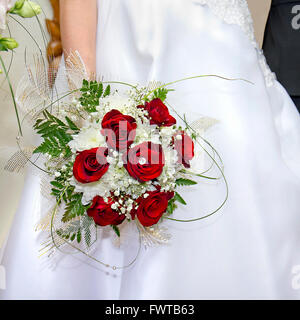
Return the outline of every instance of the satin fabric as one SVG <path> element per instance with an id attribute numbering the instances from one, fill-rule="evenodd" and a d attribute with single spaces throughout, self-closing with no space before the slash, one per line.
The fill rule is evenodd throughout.
<path id="1" fill-rule="evenodd" d="M 243 81 L 227 81 L 215 78 L 205 78 L 187 81 L 173 86 L 176 91 L 169 94 L 169 101 L 179 114 L 185 114 L 189 122 L 203 115 L 215 118 L 220 122 L 209 133 L 209 140 L 221 154 L 224 164 L 230 192 L 227 204 L 219 213 L 204 221 L 193 223 L 164 222 L 172 236 L 170 245 L 143 249 L 135 264 L 131 268 L 117 272 L 106 269 L 79 255 L 58 256 L 55 269 L 48 268 L 49 263 L 38 259 L 39 234 L 34 232 L 33 215 L 40 202 L 38 178 L 29 175 L 24 193 L 9 240 L 3 263 L 7 271 L 7 290 L 0 293 L 0 298 L 77 299 L 251 299 L 276 299 L 299 298 L 300 292 L 292 288 L 293 267 L 300 264 L 300 214 L 299 210 L 300 174 L 300 120 L 297 110 L 283 87 L 276 81 L 272 87 L 267 87 L 255 50 L 248 38 L 238 26 L 227 24 L 215 16 L 207 6 L 200 5 L 197 1 L 175 0 L 122 0 L 100 0 L 99 7 L 97 45 L 97 73 L 106 80 L 117 80 L 146 84 L 152 80 L 167 82 L 194 75 L 215 74 L 227 77 L 247 79 L 254 84 Z M 191 218 L 200 216 L 216 208 L 225 197 L 224 183 L 203 183 L 180 192 L 189 205 L 179 207 L 175 214 L 177 218 Z M 112 245 L 108 237 L 101 241 L 97 254 L 110 263 L 121 264 L 128 262 L 136 249 L 135 241 L 129 241 L 124 249 L 119 250 Z"/>

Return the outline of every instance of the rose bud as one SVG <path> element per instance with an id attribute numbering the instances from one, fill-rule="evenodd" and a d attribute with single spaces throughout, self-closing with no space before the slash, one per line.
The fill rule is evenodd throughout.
<path id="1" fill-rule="evenodd" d="M 37 15 L 41 13 L 41 7 L 36 3 L 32 1 L 26 0 L 17 0 L 13 8 L 9 11 L 9 13 L 16 14 L 24 18 L 30 18 Z"/>
<path id="2" fill-rule="evenodd" d="M 176 119 L 170 115 L 169 111 L 166 105 L 158 98 L 157 98 L 153 100 L 145 103 L 145 106 L 140 105 L 138 108 L 143 108 L 148 111 L 149 116 L 150 120 L 150 124 L 155 124 L 159 126 L 171 126 L 175 124 L 176 124 Z"/>
<path id="3" fill-rule="evenodd" d="M 183 131 L 180 131 L 175 134 L 173 138 L 174 148 L 177 152 L 178 156 L 178 163 L 183 164 L 184 167 L 189 168 L 190 168 L 190 161 L 193 159 L 194 155 L 194 143 L 192 139 Z"/>
<path id="4" fill-rule="evenodd" d="M 3 51 L 12 50 L 18 47 L 18 43 L 13 38 L 9 38 L 1 37 L 1 34 L 0 36 L 0 51 Z"/>

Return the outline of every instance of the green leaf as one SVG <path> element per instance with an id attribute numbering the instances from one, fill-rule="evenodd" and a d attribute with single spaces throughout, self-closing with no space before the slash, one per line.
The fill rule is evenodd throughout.
<path id="1" fill-rule="evenodd" d="M 71 201 L 66 204 L 66 206 L 64 214 L 62 218 L 62 222 L 67 222 L 75 218 L 75 217 L 84 215 L 87 209 L 87 206 L 84 206 L 82 203 L 82 194 L 80 194 L 76 193 L 72 195 L 71 200 Z"/>
<path id="2" fill-rule="evenodd" d="M 70 130 L 74 132 L 76 128 L 78 129 L 73 122 L 69 119 L 66 124 L 59 119 L 52 115 L 47 111 L 43 112 L 44 119 L 38 119 L 35 124 L 34 127 L 38 134 L 40 134 L 44 140 L 41 145 L 34 150 L 34 153 L 39 153 L 48 154 L 55 158 L 60 156 L 62 153 L 65 157 L 69 157 L 72 153 L 68 144 L 73 138 L 67 131 Z"/>
<path id="3" fill-rule="evenodd" d="M 99 101 L 102 96 L 103 92 L 103 84 L 96 81 L 91 81 L 83 80 L 82 88 L 80 90 L 82 94 L 79 100 L 81 104 L 87 112 L 95 112 L 97 111 L 96 107 L 99 106 Z M 110 89 L 106 88 L 104 95 L 104 96 L 110 94 Z"/>
<path id="4" fill-rule="evenodd" d="M 51 191 L 52 191 L 52 195 L 57 196 L 55 197 L 60 197 L 61 193 L 61 190 L 56 189 L 52 188 Z"/>
<path id="5" fill-rule="evenodd" d="M 73 241 L 78 238 L 78 233 L 80 233 L 81 226 L 79 220 L 75 221 L 73 221 L 68 224 L 65 226 L 55 231 L 61 237 L 68 240 Z"/>
<path id="6" fill-rule="evenodd" d="M 170 201 L 169 199 L 167 210 L 166 212 L 168 216 L 169 215 L 173 214 L 173 213 L 177 207 L 177 205 L 175 203 L 176 200 L 173 197 Z"/>
<path id="7" fill-rule="evenodd" d="M 48 154 L 52 156 L 53 157 L 59 157 L 62 152 L 63 152 L 63 148 L 58 147 L 52 143 L 50 139 L 46 138 L 42 144 L 33 151 L 34 154 L 39 153 Z"/>
<path id="8" fill-rule="evenodd" d="M 180 178 L 176 180 L 176 184 L 179 186 L 188 186 L 195 185 L 198 183 L 194 181 L 189 179 Z"/>
<path id="9" fill-rule="evenodd" d="M 99 97 L 103 96 L 102 95 L 104 90 L 103 84 L 101 83 L 99 83 L 99 89 L 98 87 Z"/>
<path id="10" fill-rule="evenodd" d="M 194 132 L 191 134 L 191 138 L 194 140 L 198 139 L 197 138 L 197 136 Z"/>
<path id="11" fill-rule="evenodd" d="M 57 188 L 59 189 L 63 189 L 64 187 L 62 184 L 56 181 L 52 181 L 50 182 L 51 184 L 52 185 Z"/>
<path id="12" fill-rule="evenodd" d="M 66 193 L 68 200 L 71 201 L 73 193 L 75 189 L 75 187 L 74 186 L 70 186 L 67 190 Z"/>
<path id="13" fill-rule="evenodd" d="M 105 97 L 110 95 L 111 89 L 110 85 L 108 85 L 105 90 L 103 97 Z"/>
<path id="14" fill-rule="evenodd" d="M 50 112 L 46 110 L 44 111 L 47 116 L 49 119 L 51 121 L 55 123 L 59 126 L 65 128 L 67 128 L 67 125 L 59 119 L 50 113 Z"/>
<path id="15" fill-rule="evenodd" d="M 77 233 L 77 242 L 80 243 L 81 241 L 81 230 L 79 229 Z"/>
<path id="16" fill-rule="evenodd" d="M 70 129 L 76 132 L 79 132 L 80 131 L 78 127 L 76 125 L 70 118 L 66 116 L 65 118 L 67 122 Z"/>
<path id="17" fill-rule="evenodd" d="M 175 194 L 174 199 L 180 203 L 184 205 L 186 205 L 187 204 L 183 198 L 178 194 L 180 193 L 175 192 Z"/>
<path id="18" fill-rule="evenodd" d="M 153 99 L 159 98 L 160 99 L 163 101 L 166 100 L 168 92 L 174 91 L 173 89 L 160 88 L 156 89 L 153 93 Z"/>
<path id="19" fill-rule="evenodd" d="M 114 225 L 111 225 L 111 226 L 115 232 L 118 237 L 120 237 L 120 231 L 118 227 Z"/>

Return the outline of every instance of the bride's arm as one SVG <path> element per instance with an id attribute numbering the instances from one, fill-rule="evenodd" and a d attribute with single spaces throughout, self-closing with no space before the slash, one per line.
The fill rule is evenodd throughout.
<path id="1" fill-rule="evenodd" d="M 60 0 L 60 21 L 62 42 L 65 55 L 67 56 L 72 51 L 77 50 L 85 63 L 88 71 L 92 74 L 96 72 L 96 40 L 97 18 L 97 0 Z"/>

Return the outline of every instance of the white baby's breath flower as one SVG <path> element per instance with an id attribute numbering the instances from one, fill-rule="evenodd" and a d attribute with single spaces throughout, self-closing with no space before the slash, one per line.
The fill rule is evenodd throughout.
<path id="1" fill-rule="evenodd" d="M 126 210 L 123 206 L 120 210 L 122 214 L 123 212 L 123 215 L 126 211 Z"/>
<path id="2" fill-rule="evenodd" d="M 111 206 L 112 209 L 115 210 L 119 207 L 118 206 L 117 203 L 113 203 Z"/>

